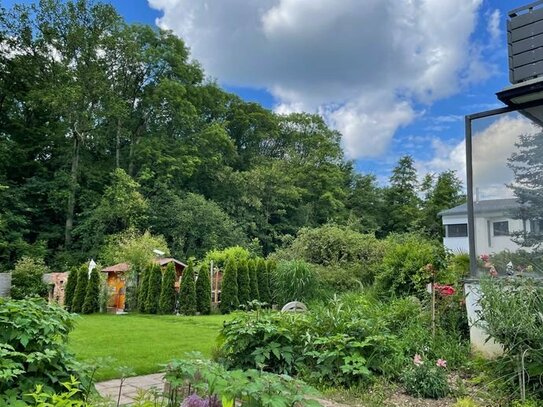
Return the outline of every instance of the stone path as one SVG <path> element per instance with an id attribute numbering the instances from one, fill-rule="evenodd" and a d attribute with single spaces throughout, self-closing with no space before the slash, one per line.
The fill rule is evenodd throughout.
<path id="1" fill-rule="evenodd" d="M 127 405 L 133 403 L 138 393 L 138 390 L 148 390 L 155 389 L 162 392 L 164 386 L 163 373 L 157 373 L 148 375 L 125 378 L 121 392 L 120 405 Z M 108 380 L 110 381 L 100 382 L 95 384 L 96 389 L 102 397 L 108 398 L 116 402 L 118 397 L 121 381 L 120 379 Z"/>

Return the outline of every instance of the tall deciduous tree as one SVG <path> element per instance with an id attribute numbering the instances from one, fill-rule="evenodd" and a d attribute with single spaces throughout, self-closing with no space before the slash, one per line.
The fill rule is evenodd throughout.
<path id="1" fill-rule="evenodd" d="M 83 249 L 88 252 L 95 251 L 102 246 L 106 236 L 123 232 L 128 229 L 137 230 L 145 224 L 148 207 L 147 200 L 139 193 L 139 184 L 134 180 L 122 169 L 116 169 L 112 174 L 112 180 L 110 185 L 106 188 L 98 206 L 92 212 L 80 226 L 76 228 L 74 232 L 79 235 L 82 242 Z"/>
<path id="2" fill-rule="evenodd" d="M 189 263 L 187 267 L 183 272 L 180 285 L 179 300 L 179 313 L 186 315 L 194 315 L 196 311 L 196 298 L 195 279 L 193 261 L 189 259 Z"/>
<path id="3" fill-rule="evenodd" d="M 202 256 L 209 251 L 215 249 L 221 249 L 237 245 L 243 245 L 247 240 L 242 230 L 233 220 L 216 202 L 205 199 L 202 195 L 190 193 L 179 196 L 168 190 L 165 190 L 154 196 L 151 201 L 149 218 L 152 230 L 161 231 L 166 239 L 169 246 L 172 250 L 172 254 L 181 258 L 187 258 L 191 256 Z"/>

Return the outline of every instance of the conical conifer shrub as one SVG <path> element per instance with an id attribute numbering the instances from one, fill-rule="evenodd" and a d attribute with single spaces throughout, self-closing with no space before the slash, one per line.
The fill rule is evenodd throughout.
<path id="1" fill-rule="evenodd" d="M 227 314 L 238 309 L 239 305 L 237 279 L 237 270 L 235 262 L 232 259 L 228 260 L 223 274 L 221 290 L 220 309 L 223 314 Z"/>

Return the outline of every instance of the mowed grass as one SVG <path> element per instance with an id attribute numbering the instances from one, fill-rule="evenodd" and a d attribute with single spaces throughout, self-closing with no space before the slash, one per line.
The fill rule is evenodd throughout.
<path id="1" fill-rule="evenodd" d="M 160 365 L 166 363 L 175 358 L 182 358 L 187 352 L 198 351 L 210 357 L 212 349 L 216 347 L 216 340 L 223 323 L 229 317 L 220 315 L 185 317 L 179 316 L 140 315 L 136 314 L 124 315 L 98 314 L 81 316 L 77 319 L 75 328 L 69 337 L 69 347 L 80 361 L 93 363 L 100 358 L 110 357 L 115 358 L 113 362 L 101 367 L 96 374 L 96 380 L 106 380 L 120 377 L 119 366 L 125 366 L 131 368 L 137 376 L 161 371 Z"/>

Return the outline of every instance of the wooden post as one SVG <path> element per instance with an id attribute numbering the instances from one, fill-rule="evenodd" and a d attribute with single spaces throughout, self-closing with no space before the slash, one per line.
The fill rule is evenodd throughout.
<path id="1" fill-rule="evenodd" d="M 215 275 L 216 282 L 215 287 L 215 302 L 218 303 L 218 298 L 219 280 L 219 272 L 220 271 L 216 270 Z"/>
<path id="2" fill-rule="evenodd" d="M 212 299 L 214 298 L 213 281 L 213 260 L 211 260 L 210 265 L 210 282 L 211 292 L 210 294 Z"/>

